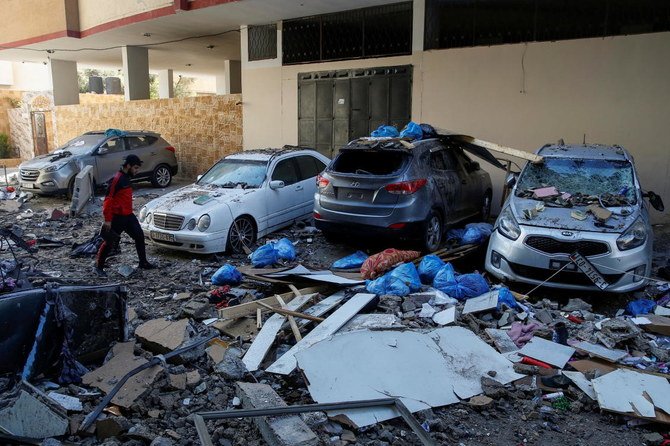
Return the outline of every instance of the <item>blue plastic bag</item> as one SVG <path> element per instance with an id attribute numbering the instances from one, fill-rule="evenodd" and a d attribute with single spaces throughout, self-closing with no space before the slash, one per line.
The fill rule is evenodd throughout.
<path id="1" fill-rule="evenodd" d="M 332 268 L 337 269 L 348 269 L 357 268 L 361 267 L 364 262 L 369 256 L 360 250 L 352 254 L 336 261 L 332 264 Z"/>
<path id="2" fill-rule="evenodd" d="M 518 307 L 520 308 L 519 304 L 516 301 L 509 289 L 505 287 L 501 287 L 498 293 L 498 297 L 497 310 L 501 310 L 503 305 L 507 306 L 508 308 L 513 309 Z"/>
<path id="3" fill-rule="evenodd" d="M 465 233 L 465 229 L 461 228 L 456 228 L 458 229 L 450 229 L 447 233 L 447 239 L 450 240 L 458 240 L 459 245 Z"/>
<path id="4" fill-rule="evenodd" d="M 647 314 L 653 311 L 656 305 L 654 301 L 646 299 L 639 299 L 628 303 L 626 307 L 626 313 L 633 316 L 637 316 L 641 314 Z"/>
<path id="5" fill-rule="evenodd" d="M 481 275 L 477 273 L 458 275 L 456 279 L 458 284 L 460 294 L 462 299 L 466 299 L 479 296 L 491 290 L 485 278 Z M 458 296 L 451 296 L 458 299 Z"/>
<path id="6" fill-rule="evenodd" d="M 400 133 L 400 138 L 409 138 L 415 140 L 420 140 L 423 136 L 423 132 L 420 125 L 414 122 L 410 121 Z"/>
<path id="7" fill-rule="evenodd" d="M 420 290 L 421 286 L 421 281 L 417 269 L 413 263 L 405 263 L 398 266 L 391 271 L 388 275 L 402 281 L 405 285 L 409 288 L 410 292 L 415 292 Z"/>
<path id="8" fill-rule="evenodd" d="M 263 267 L 272 265 L 278 262 L 278 255 L 276 250 L 272 243 L 268 243 L 255 250 L 251 255 L 251 262 L 254 267 Z"/>
<path id="9" fill-rule="evenodd" d="M 374 280 L 370 280 L 366 281 L 366 290 L 370 293 L 378 295 L 394 295 L 403 297 L 410 293 L 409 287 L 401 280 L 395 277 L 391 277 L 390 273 L 382 276 Z"/>
<path id="10" fill-rule="evenodd" d="M 274 246 L 275 250 L 277 251 L 277 255 L 278 259 L 286 260 L 291 261 L 295 260 L 296 256 L 296 252 L 295 248 L 293 244 L 290 240 L 286 238 L 281 238 Z"/>
<path id="11" fill-rule="evenodd" d="M 433 287 L 445 293 L 451 297 L 458 298 L 454 295 L 453 297 L 450 291 L 452 291 L 452 293 L 457 285 L 456 278 L 456 274 L 453 267 L 450 263 L 446 263 L 437 273 L 433 281 Z"/>
<path id="12" fill-rule="evenodd" d="M 426 255 L 422 260 L 419 265 L 418 272 L 421 282 L 425 284 L 432 284 L 435 277 L 438 272 L 445 264 L 438 256 L 434 255 Z"/>
<path id="13" fill-rule="evenodd" d="M 220 268 L 212 275 L 211 280 L 212 284 L 217 286 L 226 285 L 237 285 L 241 283 L 243 279 L 241 274 L 233 265 L 227 264 Z"/>
<path id="14" fill-rule="evenodd" d="M 392 126 L 382 125 L 371 133 L 371 137 L 387 137 L 398 138 L 399 134 L 398 130 Z"/>
<path id="15" fill-rule="evenodd" d="M 490 236 L 493 230 L 493 225 L 486 223 L 472 223 L 465 226 L 465 231 L 461 238 L 461 244 L 480 244 L 486 241 Z"/>

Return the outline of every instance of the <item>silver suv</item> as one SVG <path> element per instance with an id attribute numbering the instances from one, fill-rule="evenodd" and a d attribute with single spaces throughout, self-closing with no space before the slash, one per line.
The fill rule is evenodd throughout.
<path id="1" fill-rule="evenodd" d="M 609 292 L 626 292 L 645 286 L 651 270 L 653 235 L 647 206 L 642 197 L 647 197 L 654 208 L 663 211 L 663 204 L 661 198 L 652 192 L 643 193 L 630 154 L 620 146 L 586 145 L 560 145 L 545 145 L 536 153 L 544 158 L 540 163 L 528 163 L 516 181 L 515 176 L 508 177 L 508 185 L 514 185 L 495 224 L 495 229 L 490 239 L 486 259 L 486 271 L 503 280 L 559 288 L 579 290 L 603 290 Z"/>
<path id="2" fill-rule="evenodd" d="M 36 157 L 31 160 L 23 162 L 19 167 L 20 185 L 22 190 L 35 192 L 46 195 L 64 193 L 71 197 L 76 176 L 85 166 L 90 165 L 93 169 L 93 177 L 96 185 L 104 184 L 111 179 L 122 164 L 125 157 L 131 154 L 137 155 L 143 162 L 142 170 L 133 180 L 148 180 L 156 187 L 167 187 L 178 170 L 175 149 L 157 133 L 145 131 L 95 131 L 86 133 L 73 139 L 53 152 Z"/>

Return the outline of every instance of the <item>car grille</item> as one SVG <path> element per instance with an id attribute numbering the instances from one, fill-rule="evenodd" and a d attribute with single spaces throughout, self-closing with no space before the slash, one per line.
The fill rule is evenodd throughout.
<path id="1" fill-rule="evenodd" d="M 175 231 L 180 230 L 182 226 L 184 220 L 183 216 L 161 213 L 154 213 L 153 221 L 155 226 L 160 229 Z"/>
<path id="2" fill-rule="evenodd" d="M 515 263 L 508 262 L 513 272 L 518 275 L 531 279 L 541 281 L 547 280 L 553 274 L 557 271 L 543 268 L 532 267 Z M 586 275 L 579 271 L 574 272 L 568 271 L 560 271 L 547 282 L 583 286 L 596 286 Z M 609 284 L 613 284 L 619 281 L 623 276 L 623 274 L 601 274 L 601 275 Z"/>
<path id="3" fill-rule="evenodd" d="M 26 181 L 32 181 L 30 182 L 36 181 L 39 176 L 39 170 L 35 169 L 22 169 L 21 168 L 20 173 L 21 180 Z"/>
<path id="4" fill-rule="evenodd" d="M 557 240 L 549 237 L 537 236 L 529 236 L 524 243 L 530 247 L 549 254 L 560 254 L 558 253 L 570 254 L 576 251 L 585 256 L 591 256 L 608 253 L 610 248 L 606 243 L 591 241 L 576 241 L 574 242 Z"/>

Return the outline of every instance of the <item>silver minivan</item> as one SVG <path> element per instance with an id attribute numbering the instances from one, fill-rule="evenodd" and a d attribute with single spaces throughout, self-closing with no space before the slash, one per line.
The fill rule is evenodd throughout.
<path id="1" fill-rule="evenodd" d="M 114 130 L 89 132 L 71 140 L 51 153 L 38 156 L 19 165 L 20 189 L 46 195 L 64 193 L 71 197 L 73 189 L 75 177 L 85 166 L 90 165 L 93 169 L 93 177 L 96 185 L 101 185 L 110 180 L 119 169 L 125 157 L 131 154 L 137 155 L 143 162 L 142 169 L 134 179 L 135 181 L 148 180 L 156 187 L 167 187 L 178 172 L 178 166 L 174 148 L 157 133 L 145 131 L 127 131 Z"/>
<path id="2" fill-rule="evenodd" d="M 643 198 L 648 197 L 654 209 L 663 210 L 662 199 L 652 192 L 643 193 L 635 170 L 632 156 L 623 147 L 596 145 L 559 145 L 545 145 L 536 152 L 544 161 L 537 163 L 528 163 L 517 178 L 508 177 L 508 184 L 512 189 L 495 224 L 488 246 L 485 265 L 487 271 L 502 280 L 576 290 L 601 290 L 609 292 L 626 292 L 645 286 L 651 270 L 653 235 L 647 206 Z"/>

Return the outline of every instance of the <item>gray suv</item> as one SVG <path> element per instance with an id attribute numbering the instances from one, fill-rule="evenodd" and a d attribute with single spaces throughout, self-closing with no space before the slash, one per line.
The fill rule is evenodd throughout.
<path id="1" fill-rule="evenodd" d="M 397 139 L 363 139 L 353 141 L 341 149 L 338 155 L 317 179 L 314 214 L 315 225 L 326 234 L 356 234 L 364 236 L 388 236 L 420 241 L 422 249 L 435 251 L 441 244 L 445 228 L 474 217 L 486 220 L 490 213 L 492 190 L 490 176 L 465 154 L 462 148 L 454 145 L 447 139 L 438 137 L 411 142 Z"/>
<path id="2" fill-rule="evenodd" d="M 133 180 L 148 180 L 156 187 L 167 187 L 178 170 L 175 149 L 157 133 L 144 131 L 95 131 L 86 133 L 73 139 L 53 152 L 43 155 L 22 163 L 19 167 L 20 186 L 22 190 L 47 195 L 64 193 L 71 197 L 73 189 L 75 177 L 85 166 L 90 165 L 93 169 L 93 177 L 96 185 L 104 184 L 111 179 L 127 155 L 136 154 L 143 162 L 142 170 Z"/>

